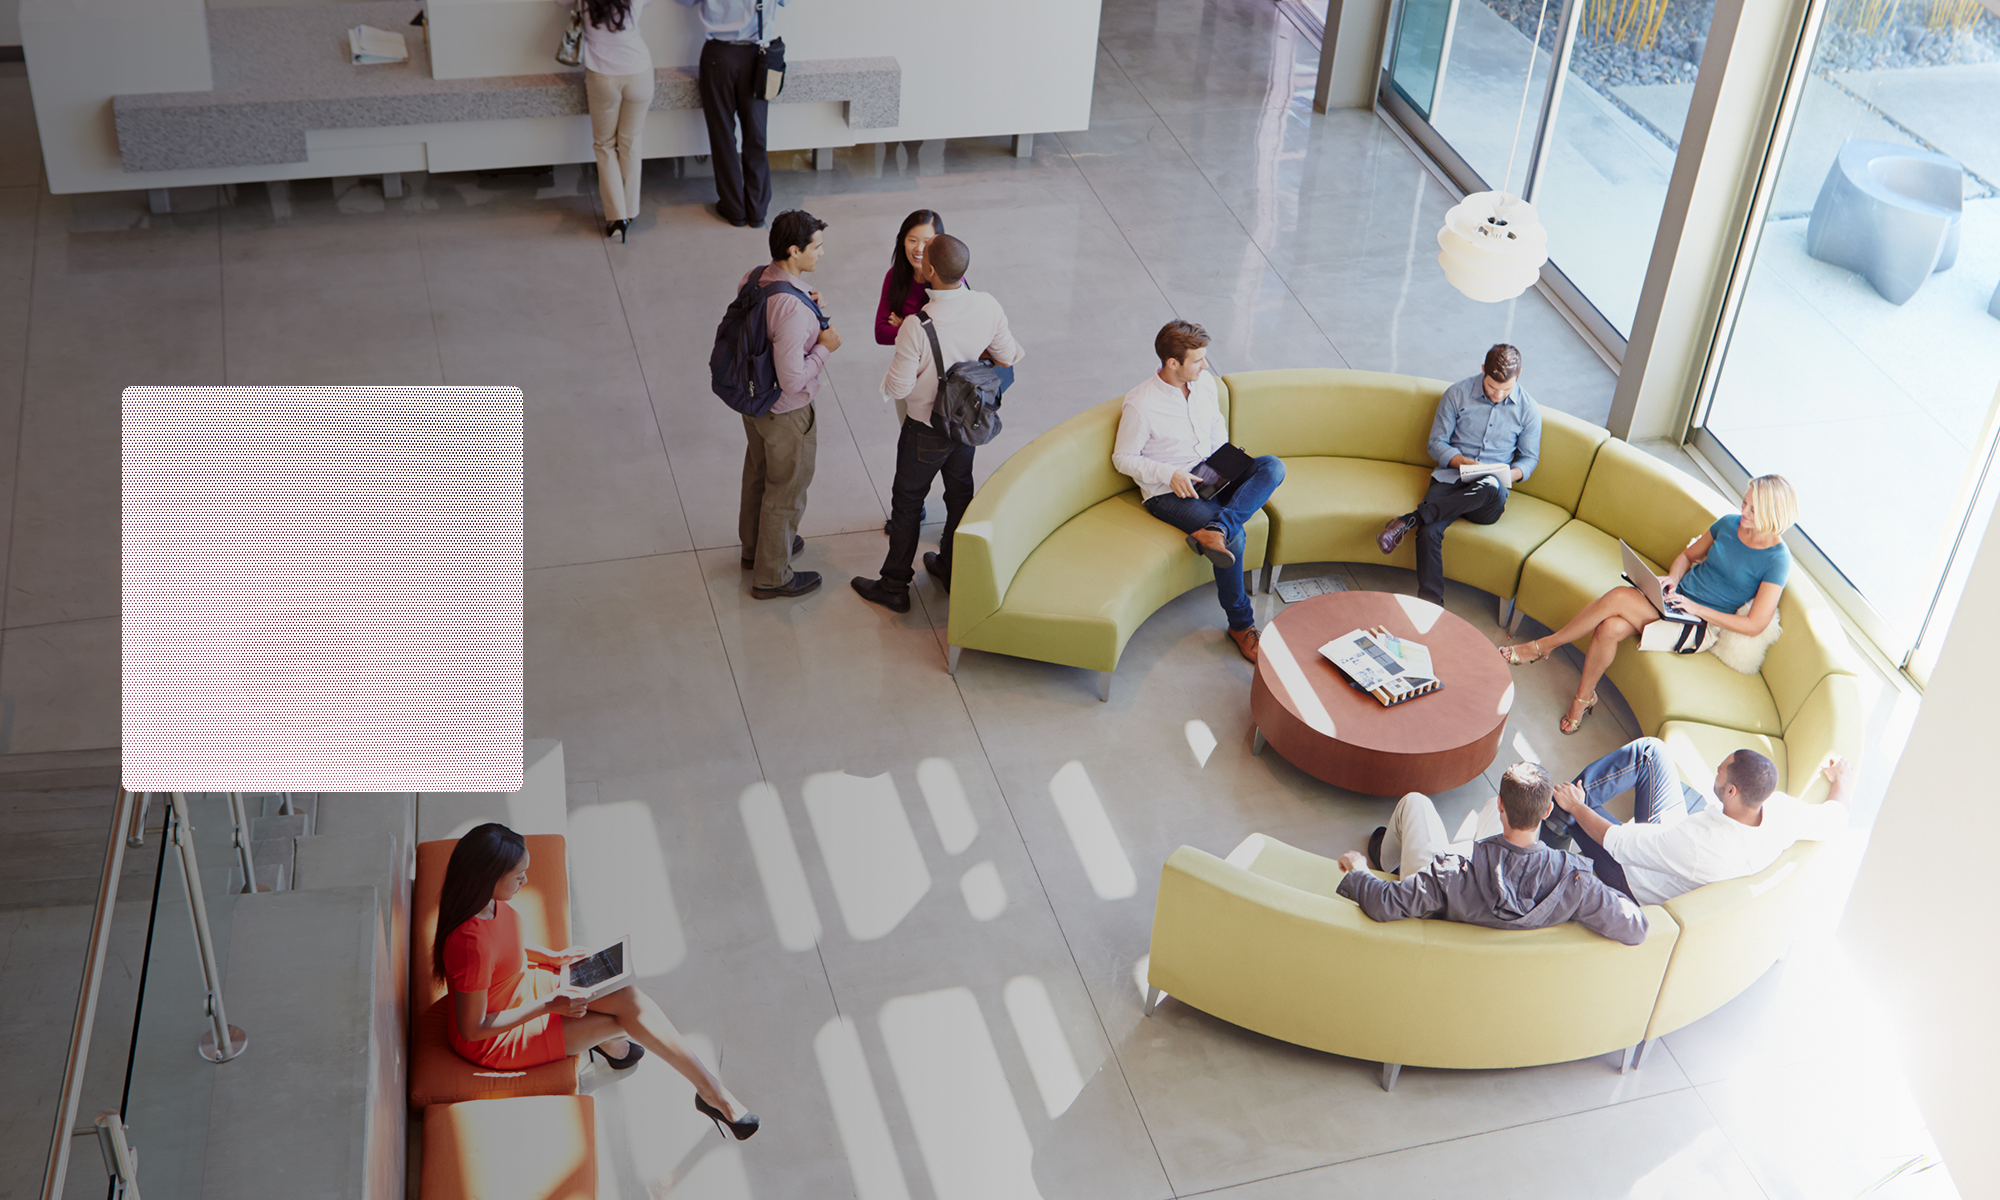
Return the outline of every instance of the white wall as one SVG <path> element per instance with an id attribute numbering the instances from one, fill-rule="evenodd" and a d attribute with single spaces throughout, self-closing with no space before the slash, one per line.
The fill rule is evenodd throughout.
<path id="1" fill-rule="evenodd" d="M 22 42 L 19 19 L 20 0 L 0 0 L 0 46 L 20 46 Z"/>
<path id="2" fill-rule="evenodd" d="M 1878 817 L 1840 935 L 1896 1020 L 1892 1034 L 1904 1047 L 1907 1079 L 1962 1196 L 2000 1196 L 2000 1142 L 1992 1135 L 1993 1082 L 2000 1070 L 2000 961 L 1994 880 L 2000 876 L 1991 837 L 1995 793 L 2000 790 L 2000 764 L 1984 750 L 1993 745 L 2000 704 L 1993 695 L 2000 657 L 2000 521 L 1988 527 L 1969 575 L 1966 590 Z"/>
<path id="3" fill-rule="evenodd" d="M 328 132 L 308 138 L 309 160 L 300 164 L 161 172 L 125 173 L 118 158 L 110 109 L 113 94 L 208 89 L 205 12 L 199 0 L 0 0 L 21 5 L 23 32 L 50 188 L 58 194 L 418 170 L 446 170 L 591 160 L 586 117 Z M 838 104 L 773 104 L 770 143 L 774 150 L 1081 129 L 1088 126 L 1100 1 L 1087 0 L 793 0 L 776 27 L 792 60 L 892 56 L 902 64 L 901 122 L 892 129 L 850 130 Z M 441 79 L 550 72 L 563 11 L 549 0 L 429 0 L 433 52 Z M 692 11 L 671 0 L 653 0 L 641 22 L 658 66 L 689 66 L 697 60 L 702 34 Z M 644 142 L 648 156 L 706 154 L 709 146 L 697 113 L 654 113 Z"/>

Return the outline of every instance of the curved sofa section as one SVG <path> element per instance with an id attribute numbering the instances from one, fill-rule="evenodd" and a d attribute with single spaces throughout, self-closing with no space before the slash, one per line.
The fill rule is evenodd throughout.
<path id="1" fill-rule="evenodd" d="M 1189 550 L 1181 533 L 1146 513 L 1133 480 L 1112 468 L 1111 457 L 1123 398 L 1097 405 L 1034 439 L 1000 466 L 979 491 L 963 517 L 954 540 L 948 641 L 954 650 L 969 648 L 1111 673 L 1133 633 L 1157 609 L 1187 591 L 1214 580 L 1209 560 Z M 1261 513 L 1246 526 L 1245 570 L 1263 566 L 1269 524 Z M 1231 402 L 1225 386 L 1218 396 L 1226 416 Z"/>

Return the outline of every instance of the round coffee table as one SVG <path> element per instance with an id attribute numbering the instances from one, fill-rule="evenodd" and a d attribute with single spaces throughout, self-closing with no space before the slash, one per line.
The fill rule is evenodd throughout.
<path id="1" fill-rule="evenodd" d="M 1474 779 L 1494 761 L 1515 693 L 1510 670 L 1492 643 L 1469 623 L 1438 606 L 1410 596 L 1371 592 L 1337 592 L 1290 605 L 1264 629 L 1250 697 L 1259 753 L 1267 742 L 1291 764 L 1319 779 L 1358 793 L 1388 796 L 1413 791 L 1439 793 Z M 1379 626 L 1428 648 L 1441 688 L 1391 708 L 1350 685 L 1340 670 L 1319 653 L 1319 647 L 1348 632 Z"/>

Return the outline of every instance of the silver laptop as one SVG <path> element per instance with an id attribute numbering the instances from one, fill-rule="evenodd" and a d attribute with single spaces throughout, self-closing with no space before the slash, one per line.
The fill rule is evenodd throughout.
<path id="1" fill-rule="evenodd" d="M 1627 578 L 1649 601 L 1664 618 L 1681 621 L 1695 620 L 1682 610 L 1669 607 L 1664 590 L 1664 579 L 1656 574 L 1630 546 L 1620 540 L 1624 571 Z"/>

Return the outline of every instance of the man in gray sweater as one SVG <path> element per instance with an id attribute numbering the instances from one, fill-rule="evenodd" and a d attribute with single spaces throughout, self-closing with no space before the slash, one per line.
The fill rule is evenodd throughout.
<path id="1" fill-rule="evenodd" d="M 1450 844 L 1433 802 L 1422 793 L 1410 792 L 1399 803 L 1388 826 L 1376 829 L 1368 856 L 1350 851 L 1337 860 L 1346 873 L 1336 892 L 1356 902 L 1371 919 L 1384 922 L 1410 918 L 1439 918 L 1501 929 L 1536 929 L 1573 920 L 1594 932 L 1627 945 L 1638 945 L 1647 938 L 1647 918 L 1630 898 L 1599 879 L 1587 858 L 1547 846 L 1540 838 L 1541 821 L 1551 813 L 1555 782 L 1538 763 L 1517 763 L 1502 776 L 1497 812 L 1503 828 L 1467 847 Z M 1400 879 L 1386 882 L 1365 869 L 1373 858 L 1377 870 L 1392 835 L 1399 858 Z"/>

